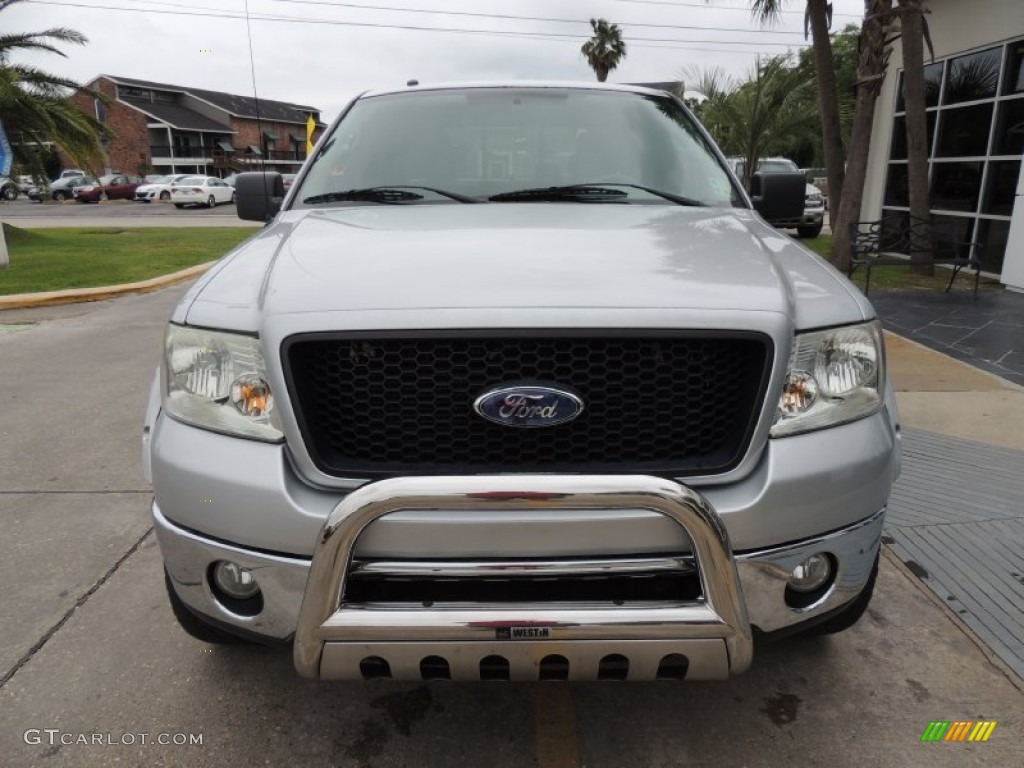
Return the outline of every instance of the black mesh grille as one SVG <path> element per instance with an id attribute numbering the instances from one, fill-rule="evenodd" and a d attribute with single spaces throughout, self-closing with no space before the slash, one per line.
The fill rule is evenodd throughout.
<path id="1" fill-rule="evenodd" d="M 286 373 L 301 428 L 314 463 L 328 474 L 362 476 L 428 473 L 554 471 L 646 472 L 677 475 L 725 472 L 741 459 L 762 406 L 771 342 L 758 334 L 678 334 L 542 336 L 481 335 L 463 332 L 448 336 L 438 333 L 425 337 L 374 335 L 308 334 L 287 339 L 283 347 Z M 473 400 L 491 388 L 526 383 L 561 387 L 578 393 L 586 408 L 574 421 L 551 427 L 524 430 L 488 422 L 473 411 Z"/>

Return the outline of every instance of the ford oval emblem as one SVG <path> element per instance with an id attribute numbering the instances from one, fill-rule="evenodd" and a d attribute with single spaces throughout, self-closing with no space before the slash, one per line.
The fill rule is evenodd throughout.
<path id="1" fill-rule="evenodd" d="M 543 386 L 513 386 L 489 390 L 476 399 L 473 406 L 475 411 L 484 418 L 498 424 L 516 427 L 551 427 L 571 421 L 581 414 L 585 406 L 579 397 L 567 391 Z"/>

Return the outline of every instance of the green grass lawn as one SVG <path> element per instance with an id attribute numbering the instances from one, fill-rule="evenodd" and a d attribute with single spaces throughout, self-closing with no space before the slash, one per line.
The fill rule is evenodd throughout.
<path id="1" fill-rule="evenodd" d="M 10 260 L 8 268 L 0 271 L 0 295 L 113 285 L 143 280 L 170 273 L 216 259 L 257 231 L 251 228 L 113 228 L 22 229 L 4 225 Z"/>
<path id="2" fill-rule="evenodd" d="M 945 291 L 952 270 L 937 265 L 934 276 L 924 276 L 913 274 L 908 266 L 876 266 L 872 270 L 870 291 Z M 827 259 L 833 238 L 827 234 L 816 238 L 799 241 L 823 257 Z M 951 290 L 973 290 L 974 280 L 974 271 L 962 270 Z M 979 284 L 979 290 L 994 289 L 1002 289 L 998 281 L 982 277 Z M 862 291 L 864 287 L 866 271 L 863 267 L 855 271 L 852 280 Z"/>

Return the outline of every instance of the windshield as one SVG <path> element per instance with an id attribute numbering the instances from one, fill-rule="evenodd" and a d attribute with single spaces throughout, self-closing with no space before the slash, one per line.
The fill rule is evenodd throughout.
<path id="1" fill-rule="evenodd" d="M 171 182 L 175 178 L 172 176 L 166 175 L 164 176 L 160 176 L 156 178 L 152 179 L 151 184 L 166 184 Z"/>
<path id="2" fill-rule="evenodd" d="M 527 189 L 597 184 L 630 184 L 664 192 L 708 206 L 742 205 L 742 199 L 687 113 L 672 99 L 627 92 L 523 88 L 483 88 L 394 94 L 363 99 L 355 103 L 319 151 L 294 198 L 296 205 L 374 205 L 373 195 L 357 195 L 358 199 L 339 199 L 338 192 L 386 188 L 417 188 L 404 200 L 454 203 L 459 195 L 485 201 L 495 195 Z M 665 198 L 634 187 L 619 187 L 621 193 L 604 201 L 674 204 Z"/>

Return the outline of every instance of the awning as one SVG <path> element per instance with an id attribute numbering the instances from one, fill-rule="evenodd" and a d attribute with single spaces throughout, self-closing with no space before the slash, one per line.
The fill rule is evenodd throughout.
<path id="1" fill-rule="evenodd" d="M 301 132 L 293 132 L 288 133 L 293 142 L 297 144 L 304 144 L 306 140 L 305 134 Z"/>
<path id="2" fill-rule="evenodd" d="M 248 145 L 247 150 L 248 153 L 256 155 L 262 155 L 260 148 L 254 145 Z"/>
<path id="3" fill-rule="evenodd" d="M 272 133 L 268 131 L 264 130 L 262 134 L 265 139 L 269 141 L 276 141 L 276 136 Z"/>
<path id="4" fill-rule="evenodd" d="M 232 144 L 228 141 L 224 140 L 217 140 L 217 145 L 222 151 L 232 153 L 236 151 Z"/>

